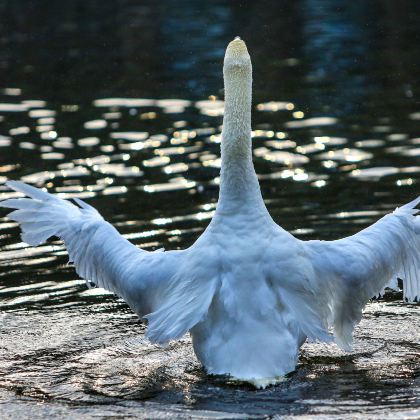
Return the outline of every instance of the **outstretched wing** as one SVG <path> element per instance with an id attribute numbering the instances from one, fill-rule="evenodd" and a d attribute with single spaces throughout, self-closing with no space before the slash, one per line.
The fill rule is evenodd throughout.
<path id="1" fill-rule="evenodd" d="M 389 284 L 398 277 L 404 281 L 404 299 L 409 302 L 418 301 L 420 297 L 420 217 L 415 216 L 419 210 L 414 207 L 420 202 L 419 198 L 385 216 L 377 222 L 355 235 L 335 241 L 309 241 L 305 243 L 314 272 L 316 281 L 316 303 L 313 307 L 327 325 L 333 326 L 337 343 L 344 349 L 351 350 L 353 327 L 361 320 L 362 310 L 370 298 L 378 294 Z"/>
<path id="2" fill-rule="evenodd" d="M 20 223 L 22 230 L 22 240 L 33 246 L 37 246 L 52 236 L 58 236 L 63 240 L 69 253 L 70 261 L 74 262 L 77 273 L 83 278 L 122 297 L 140 317 L 147 315 L 149 322 L 150 337 L 153 341 L 164 342 L 182 335 L 199 321 L 207 310 L 213 294 L 214 282 L 206 282 L 201 279 L 196 283 L 193 275 L 182 278 L 186 265 L 191 264 L 191 258 L 188 258 L 188 251 L 148 252 L 137 247 L 122 237 L 114 227 L 105 221 L 95 209 L 81 200 L 75 199 L 77 205 L 19 181 L 8 181 L 7 185 L 31 198 L 8 199 L 0 202 L 0 207 L 16 209 L 9 214 L 9 218 Z M 193 287 L 188 286 L 194 281 Z"/>

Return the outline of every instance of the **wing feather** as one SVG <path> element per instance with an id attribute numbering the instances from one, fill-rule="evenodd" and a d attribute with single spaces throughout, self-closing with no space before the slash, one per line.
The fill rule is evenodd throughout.
<path id="1" fill-rule="evenodd" d="M 413 302 L 420 300 L 420 217 L 415 215 L 420 211 L 414 207 L 420 203 L 420 197 L 404 206 L 396 209 L 393 213 L 385 216 L 377 222 L 353 236 L 334 241 L 310 241 L 306 242 L 307 251 L 315 273 L 318 303 L 318 308 L 323 307 L 323 319 L 329 318 L 329 323 L 334 329 L 337 343 L 344 349 L 351 349 L 353 328 L 361 320 L 362 310 L 370 298 L 378 294 L 390 283 L 395 284 L 396 277 L 400 277 L 404 283 L 404 301 Z M 330 309 L 325 313 L 325 307 Z"/>
<path id="2" fill-rule="evenodd" d="M 207 311 L 214 293 L 215 281 L 207 281 L 205 270 L 197 274 L 203 264 L 193 258 L 190 251 L 148 252 L 136 247 L 120 235 L 115 228 L 105 221 L 96 209 L 79 199 L 75 199 L 77 206 L 69 201 L 62 199 L 19 181 L 9 181 L 7 185 L 31 198 L 10 199 L 0 202 L 0 207 L 15 209 L 7 217 L 20 223 L 22 230 L 22 240 L 33 246 L 37 246 L 52 236 L 58 236 L 65 242 L 69 255 L 69 261 L 74 262 L 77 273 L 86 280 L 89 288 L 92 283 L 113 292 L 123 298 L 140 317 L 146 316 L 149 322 L 149 337 L 152 341 L 163 343 L 171 339 L 178 338 L 200 321 Z"/>

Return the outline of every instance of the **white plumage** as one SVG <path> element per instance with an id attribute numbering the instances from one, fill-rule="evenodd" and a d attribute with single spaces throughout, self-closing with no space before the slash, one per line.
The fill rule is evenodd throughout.
<path id="1" fill-rule="evenodd" d="M 394 211 L 358 234 L 336 241 L 300 241 L 277 225 L 270 216 L 264 204 L 252 160 L 251 135 L 251 104 L 252 70 L 250 58 L 243 40 L 236 39 L 228 45 L 224 65 L 225 95 L 225 112 L 222 139 L 222 164 L 219 202 L 213 219 L 205 231 L 190 248 L 182 251 L 148 252 L 138 248 L 125 239 L 90 206 L 78 199 L 76 205 L 18 181 L 9 181 L 7 185 L 31 198 L 3 200 L 0 206 L 16 209 L 8 216 L 22 225 L 22 240 L 35 247 L 53 236 L 59 236 L 64 242 L 80 276 L 122 297 L 138 315 L 148 319 L 148 336 L 151 341 L 163 344 L 190 331 L 196 355 L 210 374 L 224 374 L 262 386 L 278 381 L 285 374 L 295 369 L 299 348 L 305 340 L 336 341 L 344 350 L 351 350 L 353 326 L 360 321 L 365 303 L 398 276 L 404 280 L 404 300 L 413 301 L 420 296 L 420 219 L 415 216 L 420 198 Z"/>

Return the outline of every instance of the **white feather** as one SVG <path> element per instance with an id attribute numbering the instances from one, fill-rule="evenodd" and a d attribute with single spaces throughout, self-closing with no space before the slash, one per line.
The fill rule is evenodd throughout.
<path id="1" fill-rule="evenodd" d="M 126 240 L 87 203 L 76 199 L 76 205 L 18 181 L 9 181 L 7 185 L 31 198 L 10 199 L 0 203 L 1 207 L 16 209 L 8 216 L 21 224 L 23 240 L 35 246 L 54 236 L 62 238 L 80 276 L 122 297 L 138 315 L 148 320 L 148 338 L 162 344 L 191 331 L 196 355 L 210 373 L 225 374 L 263 386 L 279 381 L 283 375 L 295 369 L 299 348 L 306 339 L 328 341 L 334 340 L 344 349 L 351 349 L 353 327 L 362 318 L 362 310 L 368 300 L 398 276 L 404 280 L 404 299 L 410 302 L 420 299 L 420 218 L 415 216 L 420 199 L 412 201 L 356 235 L 335 241 L 300 241 L 274 223 L 265 207 L 252 161 L 251 134 L 251 101 L 252 67 L 245 44 L 239 39 L 230 43 L 225 56 L 224 71 L 226 97 L 222 142 L 222 160 L 219 201 L 214 217 L 206 230 L 191 247 L 184 251 L 147 252 L 136 247 Z"/>
<path id="2" fill-rule="evenodd" d="M 318 296 L 321 306 L 330 308 L 327 314 L 330 320 L 329 324 L 334 327 L 337 343 L 345 349 L 350 350 L 352 342 L 352 332 L 355 324 L 359 322 L 362 316 L 362 310 L 370 298 L 380 293 L 383 288 L 400 276 L 404 283 L 404 297 L 406 301 L 412 302 L 420 297 L 420 235 L 418 231 L 419 218 L 414 215 L 418 210 L 413 207 L 420 201 L 417 199 L 383 218 L 371 226 L 353 236 L 332 242 L 310 241 L 306 244 L 309 256 L 315 270 L 314 278 L 320 291 Z"/>

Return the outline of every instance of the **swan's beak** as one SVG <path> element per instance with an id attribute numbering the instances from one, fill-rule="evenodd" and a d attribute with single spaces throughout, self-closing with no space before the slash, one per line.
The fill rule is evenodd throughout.
<path id="1" fill-rule="evenodd" d="M 225 69 L 239 67 L 251 67 L 251 62 L 250 58 L 245 42 L 238 37 L 237 37 L 232 41 L 230 42 L 226 50 L 224 64 Z"/>

